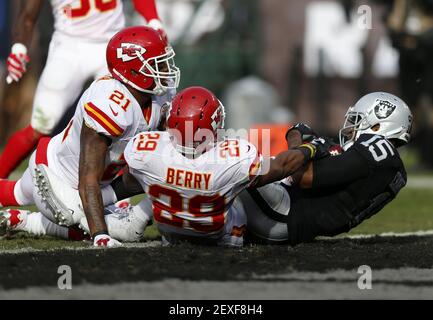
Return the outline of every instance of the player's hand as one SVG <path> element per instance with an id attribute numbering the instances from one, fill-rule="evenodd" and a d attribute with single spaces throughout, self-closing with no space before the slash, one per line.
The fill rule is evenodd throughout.
<path id="1" fill-rule="evenodd" d="M 153 19 L 148 22 L 148 26 L 153 29 L 157 31 L 161 36 L 165 43 L 166 42 L 168 45 L 168 38 L 166 33 L 164 29 L 161 21 L 157 19 Z"/>
<path id="2" fill-rule="evenodd" d="M 14 81 L 18 82 L 26 71 L 26 65 L 30 60 L 27 54 L 27 48 L 23 44 L 19 43 L 15 43 L 12 47 L 11 52 L 7 60 L 8 75 L 6 80 L 8 84 L 12 83 Z"/>
<path id="3" fill-rule="evenodd" d="M 329 156 L 329 146 L 324 138 L 320 137 L 319 138 L 315 138 L 312 140 L 311 140 L 310 144 L 315 146 L 315 153 L 313 158 L 316 159 L 321 159 L 326 157 Z"/>
<path id="4" fill-rule="evenodd" d="M 304 154 L 304 159 L 305 163 L 309 161 L 314 160 L 320 159 L 326 157 L 330 155 L 326 141 L 324 138 L 315 138 L 309 142 L 301 144 L 301 145 L 295 148 L 296 149 L 300 151 Z"/>
<path id="5" fill-rule="evenodd" d="M 329 156 L 333 156 L 341 154 L 343 151 L 340 145 L 333 142 L 331 138 L 325 137 L 319 137 L 319 138 L 312 139 L 311 144 L 315 145 L 316 149 L 316 152 L 314 156 L 314 159 L 321 159 Z"/>
<path id="6" fill-rule="evenodd" d="M 296 123 L 295 125 L 288 129 L 288 130 L 286 133 L 286 139 L 290 132 L 291 132 L 294 130 L 296 130 L 300 132 L 301 136 L 303 142 L 310 142 L 314 139 L 318 137 L 318 136 L 307 124 L 301 123 Z"/>
<path id="7" fill-rule="evenodd" d="M 94 246 L 96 247 L 100 247 L 113 248 L 122 246 L 122 243 L 110 237 L 109 235 L 105 234 L 100 234 L 94 237 Z"/>

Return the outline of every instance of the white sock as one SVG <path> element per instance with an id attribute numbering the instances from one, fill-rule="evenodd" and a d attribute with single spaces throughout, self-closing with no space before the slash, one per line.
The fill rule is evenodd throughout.
<path id="1" fill-rule="evenodd" d="M 101 192 L 103 200 L 104 207 L 113 204 L 117 202 L 117 197 L 114 190 L 111 186 L 112 185 L 108 185 L 101 189 Z"/>
<path id="2" fill-rule="evenodd" d="M 54 223 L 47 218 L 40 212 L 28 212 L 27 219 L 26 223 L 21 224 L 16 227 L 16 230 L 21 230 L 37 236 L 48 235 L 57 237 L 65 239 L 68 239 L 68 228 L 66 227 L 60 226 Z"/>

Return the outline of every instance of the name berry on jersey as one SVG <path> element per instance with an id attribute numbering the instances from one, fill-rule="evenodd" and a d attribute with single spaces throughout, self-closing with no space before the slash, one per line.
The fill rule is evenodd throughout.
<path id="1" fill-rule="evenodd" d="M 155 222 L 169 226 L 207 234 L 220 231 L 224 225 L 227 213 L 235 197 L 244 189 L 250 185 L 261 172 L 262 157 L 255 147 L 245 140 L 231 139 L 219 142 L 197 158 L 187 158 L 177 150 L 168 132 L 147 132 L 138 134 L 125 148 L 125 158 L 131 173 L 141 184 L 144 190 L 150 197 L 153 203 Z"/>

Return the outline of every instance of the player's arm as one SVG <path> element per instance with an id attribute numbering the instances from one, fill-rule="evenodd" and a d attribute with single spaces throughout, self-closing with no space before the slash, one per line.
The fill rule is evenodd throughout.
<path id="1" fill-rule="evenodd" d="M 141 185 L 133 175 L 129 172 L 129 168 L 125 167 L 122 175 L 116 178 L 111 184 L 111 185 L 116 195 L 118 201 L 137 195 L 144 193 L 144 191 Z"/>
<path id="2" fill-rule="evenodd" d="M 79 164 L 79 191 L 84 210 L 92 237 L 101 234 L 108 234 L 107 227 L 104 217 L 104 210 L 100 184 L 105 167 L 105 159 L 109 146 L 111 142 L 109 138 L 88 127 L 84 122 L 81 133 L 80 163 Z"/>
<path id="3" fill-rule="evenodd" d="M 288 146 L 291 149 L 298 147 L 300 145 L 305 142 L 309 142 L 318 137 L 318 135 L 307 125 L 303 123 L 296 123 L 296 124 L 289 128 L 285 136 Z"/>
<path id="4" fill-rule="evenodd" d="M 168 42 L 167 36 L 164 30 L 163 25 L 158 15 L 155 0 L 133 0 L 134 7 L 138 13 L 144 17 L 148 24 L 148 26 L 159 32 L 164 39 Z"/>
<path id="5" fill-rule="evenodd" d="M 15 43 L 20 43 L 28 47 L 30 44 L 36 22 L 44 0 L 33 0 L 31 1 L 21 1 L 21 6 L 19 15 L 16 24 L 14 28 L 13 41 Z"/>
<path id="6" fill-rule="evenodd" d="M 153 20 L 157 20 L 160 21 L 157 11 L 155 0 L 133 0 L 133 3 L 136 10 L 141 15 L 145 18 L 148 23 Z"/>
<path id="7" fill-rule="evenodd" d="M 329 157 L 314 161 L 308 164 L 308 166 L 299 181 L 300 188 L 311 188 L 315 189 L 324 188 L 329 188 L 347 185 L 352 182 L 367 176 L 369 172 L 368 162 L 355 150 L 349 150 L 338 156 L 333 157 Z"/>
<path id="8" fill-rule="evenodd" d="M 279 154 L 273 159 L 269 159 L 269 169 L 267 173 L 263 175 L 258 176 L 254 182 L 253 186 L 258 187 L 280 180 L 289 176 L 295 172 L 303 166 L 309 161 L 315 157 L 316 151 L 316 147 L 312 144 L 303 144 L 292 150 L 285 151 Z"/>
<path id="9" fill-rule="evenodd" d="M 21 1 L 21 6 L 19 15 L 16 23 L 14 27 L 13 42 L 14 43 L 11 49 L 11 52 L 7 60 L 8 73 L 7 82 L 10 83 L 15 80 L 17 83 L 26 71 L 26 64 L 29 62 L 29 58 L 27 54 L 27 48 L 29 47 L 33 33 L 34 28 L 43 2 L 42 0 L 33 0 L 31 1 Z"/>
<path id="10" fill-rule="evenodd" d="M 156 30 L 163 30 L 163 26 L 161 21 L 158 15 L 155 0 L 133 0 L 133 3 L 136 10 L 140 15 L 142 15 L 147 22 L 150 27 Z"/>

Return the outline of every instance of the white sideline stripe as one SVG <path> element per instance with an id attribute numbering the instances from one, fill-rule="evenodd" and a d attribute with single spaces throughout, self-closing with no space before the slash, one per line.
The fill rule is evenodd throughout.
<path id="1" fill-rule="evenodd" d="M 345 235 L 332 238 L 328 237 L 318 237 L 318 239 L 323 240 L 327 240 L 331 241 L 337 239 L 366 239 L 376 237 L 404 237 L 415 236 L 420 237 L 433 235 L 433 230 L 428 230 L 424 231 L 420 231 L 410 232 L 401 233 L 389 232 L 378 234 L 369 234 L 349 235 Z M 80 247 L 73 247 L 69 246 L 59 247 L 48 249 L 38 249 L 29 247 L 17 249 L 0 250 L 0 255 L 9 254 L 18 254 L 34 252 L 52 252 L 62 250 L 78 251 L 87 250 L 116 250 L 117 248 L 112 249 L 108 249 L 93 247 L 89 242 L 88 246 Z M 145 248 L 158 247 L 162 245 L 162 241 L 158 241 L 154 240 L 156 241 L 151 241 L 139 243 L 124 243 L 121 248 Z"/>
<path id="2" fill-rule="evenodd" d="M 368 234 L 350 235 L 346 235 L 338 237 L 339 238 L 358 239 L 364 239 L 376 237 L 400 237 L 419 236 L 417 237 L 428 236 L 433 235 L 433 230 L 424 230 L 426 231 L 405 232 L 402 233 L 388 232 L 377 234 Z M 327 240 L 334 240 L 337 238 L 322 238 L 320 239 Z"/>
<path id="3" fill-rule="evenodd" d="M 105 250 L 115 250 L 119 248 L 109 248 L 111 249 L 103 248 L 93 247 L 89 241 L 87 246 L 81 247 L 63 246 L 65 247 L 57 247 L 49 249 L 38 249 L 30 247 L 15 249 L 0 250 L 0 255 L 7 254 L 18 254 L 34 252 L 53 252 L 61 250 L 75 251 L 94 250 L 92 251 Z M 162 241 L 147 241 L 149 242 L 135 243 L 124 243 L 120 248 L 145 248 L 158 247 L 162 245 Z"/>
<path id="4" fill-rule="evenodd" d="M 408 177 L 407 188 L 430 189 L 433 188 L 433 178 L 429 177 L 416 177 L 410 176 Z"/>

